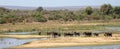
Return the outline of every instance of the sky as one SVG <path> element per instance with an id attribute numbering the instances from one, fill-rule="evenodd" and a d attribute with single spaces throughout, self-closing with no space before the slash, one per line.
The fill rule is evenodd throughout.
<path id="1" fill-rule="evenodd" d="M 40 7 L 38 6 L 47 7 L 55 7 L 68 6 L 98 6 L 104 4 L 111 4 L 113 6 L 120 6 L 120 0 L 0 0 L 0 5 L 14 6 L 21 6 L 34 7 Z"/>

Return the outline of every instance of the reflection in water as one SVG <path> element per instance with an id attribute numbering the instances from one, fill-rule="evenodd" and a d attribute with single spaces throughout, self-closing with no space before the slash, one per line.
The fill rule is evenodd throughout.
<path id="1" fill-rule="evenodd" d="M 0 49 L 4 48 L 8 48 L 8 47 L 20 45 L 25 43 L 28 42 L 36 40 L 39 40 L 37 39 L 20 39 L 8 38 L 0 38 Z"/>

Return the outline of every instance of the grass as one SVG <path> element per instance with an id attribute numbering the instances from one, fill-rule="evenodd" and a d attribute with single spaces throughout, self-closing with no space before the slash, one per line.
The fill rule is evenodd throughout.
<path id="1" fill-rule="evenodd" d="M 60 31 L 58 32 L 62 31 L 60 32 L 69 31 L 76 31 L 80 32 L 87 31 L 102 30 L 106 30 L 105 27 L 106 26 L 120 26 L 120 22 L 68 22 L 64 23 L 54 22 L 50 22 L 42 23 L 35 22 L 31 23 L 24 23 L 26 24 L 20 23 L 16 23 L 15 25 L 9 24 L 0 24 L 0 30 L 1 34 L 3 32 L 23 32 L 38 31 L 44 32 L 51 31 Z"/>

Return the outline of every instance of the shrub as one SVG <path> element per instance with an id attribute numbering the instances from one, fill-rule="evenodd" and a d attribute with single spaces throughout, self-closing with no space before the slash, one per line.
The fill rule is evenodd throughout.
<path id="1" fill-rule="evenodd" d="M 1 18 L 0 20 L 0 24 L 2 24 L 6 23 L 5 19 Z"/>
<path id="2" fill-rule="evenodd" d="M 47 22 L 47 19 L 43 17 L 38 17 L 35 19 L 39 22 Z"/>

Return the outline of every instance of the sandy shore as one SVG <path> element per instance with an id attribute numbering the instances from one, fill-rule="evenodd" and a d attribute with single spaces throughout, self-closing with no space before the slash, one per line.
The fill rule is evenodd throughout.
<path id="1" fill-rule="evenodd" d="M 3 37 L 14 38 L 24 39 L 25 38 L 46 38 L 50 36 L 46 36 L 42 35 L 43 36 L 37 35 L 0 35 L 0 37 Z"/>
<path id="2" fill-rule="evenodd" d="M 120 37 L 61 37 L 59 38 L 53 38 L 46 40 L 42 40 L 41 42 L 41 40 L 30 42 L 26 44 L 18 46 L 12 47 L 13 48 L 36 48 L 49 47 L 58 47 L 71 46 L 87 46 L 96 45 L 100 45 L 113 44 L 120 44 Z"/>

